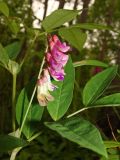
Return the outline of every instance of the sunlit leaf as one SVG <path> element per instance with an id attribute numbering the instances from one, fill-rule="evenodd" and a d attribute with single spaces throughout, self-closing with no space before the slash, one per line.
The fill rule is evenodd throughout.
<path id="1" fill-rule="evenodd" d="M 4 2 L 0 2 L 0 12 L 2 12 L 7 18 L 9 15 L 9 9 L 6 3 Z"/>
<path id="2" fill-rule="evenodd" d="M 102 30 L 113 30 L 113 28 L 109 26 L 106 26 L 101 24 L 87 23 L 80 23 L 82 24 L 77 24 L 70 27 L 76 27 L 77 28 L 91 30 L 95 29 Z"/>
<path id="3" fill-rule="evenodd" d="M 66 28 L 68 27 L 59 29 L 59 35 L 67 41 L 76 48 L 80 51 L 81 51 L 86 41 L 87 36 L 85 32 L 84 34 L 79 28 Z"/>
<path id="4" fill-rule="evenodd" d="M 53 12 L 43 20 L 42 25 L 45 30 L 48 31 L 55 28 L 60 26 L 64 24 L 66 22 L 68 22 L 75 18 L 79 12 L 80 11 L 74 10 L 68 10 L 64 9 L 61 9 L 57 10 Z"/>
<path id="5" fill-rule="evenodd" d="M 103 156 L 107 157 L 107 153 L 103 142 L 101 137 L 100 133 L 97 128 L 88 121 L 85 120 L 79 117 L 80 118 L 74 117 L 61 121 L 57 122 L 50 123 L 52 122 L 46 122 L 45 125 L 51 129 L 57 132 L 63 137 L 78 144 L 82 147 L 87 148 L 96 152 L 99 154 L 103 155 Z"/>

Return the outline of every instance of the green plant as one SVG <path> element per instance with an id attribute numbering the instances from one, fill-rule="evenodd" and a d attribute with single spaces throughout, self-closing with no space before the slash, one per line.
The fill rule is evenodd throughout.
<path id="1" fill-rule="evenodd" d="M 42 134 L 42 130 L 40 130 L 39 126 L 40 124 L 44 125 L 50 129 L 55 131 L 63 137 L 83 147 L 91 150 L 95 152 L 104 157 L 103 159 L 108 157 L 106 148 L 118 147 L 120 143 L 108 141 L 107 145 L 103 140 L 99 130 L 91 123 L 77 114 L 93 108 L 94 109 L 102 107 L 120 107 L 120 93 L 116 93 L 109 95 L 105 96 L 104 94 L 106 90 L 110 85 L 112 81 L 117 74 L 118 66 L 110 66 L 103 62 L 95 60 L 84 60 L 73 62 L 70 56 L 68 61 L 65 67 L 65 72 L 66 74 L 64 80 L 60 81 L 51 80 L 55 86 L 57 86 L 56 90 L 49 93 L 54 97 L 54 101 L 47 102 L 47 107 L 40 106 L 36 98 L 37 82 L 41 77 L 44 67 L 46 59 L 45 60 L 45 55 L 49 48 L 49 44 L 47 40 L 49 35 L 57 34 L 63 39 L 67 41 L 70 45 L 74 47 L 80 52 L 83 47 L 87 37 L 86 33 L 81 30 L 84 29 L 102 29 L 111 30 L 111 28 L 102 25 L 90 24 L 89 23 L 72 25 L 68 27 L 62 26 L 66 22 L 68 22 L 76 18 L 80 11 L 78 10 L 69 10 L 62 9 L 55 11 L 50 15 L 45 18 L 42 23 L 42 30 L 33 30 L 34 38 L 28 43 L 31 43 L 27 45 L 28 49 L 24 57 L 20 57 L 19 63 L 16 61 L 19 54 L 24 43 L 24 39 L 22 36 L 21 41 L 23 42 L 15 42 L 10 44 L 5 47 L 1 44 L 0 47 L 0 65 L 4 68 L 9 72 L 10 72 L 13 78 L 12 91 L 12 130 L 13 132 L 8 135 L 1 135 L 0 138 L 1 143 L 0 148 L 1 151 L 11 151 L 10 156 L 10 160 L 14 160 L 16 157 L 18 152 L 25 147 L 30 145 L 33 140 Z M 43 45 L 41 50 L 42 54 L 42 60 L 40 68 L 38 72 L 38 76 L 22 89 L 17 99 L 16 90 L 16 85 L 20 82 L 16 80 L 21 71 L 22 73 L 22 68 L 26 61 L 31 58 L 32 55 L 29 55 L 29 51 L 34 48 L 35 42 L 38 38 L 43 39 Z M 106 69 L 99 73 L 93 76 L 86 84 L 83 90 L 81 98 L 82 98 L 82 107 L 78 110 L 73 113 L 66 115 L 72 101 L 73 97 L 74 84 L 78 85 L 75 79 L 75 68 L 83 65 L 89 65 L 102 67 Z M 17 21 L 13 20 L 10 26 L 8 23 L 12 19 L 9 16 L 9 8 L 4 2 L 0 2 L 0 10 L 8 26 L 17 38 L 19 32 L 20 32 Z M 51 117 L 50 121 L 46 122 L 42 122 L 42 118 L 46 109 Z M 79 85 L 78 88 L 79 91 Z"/>

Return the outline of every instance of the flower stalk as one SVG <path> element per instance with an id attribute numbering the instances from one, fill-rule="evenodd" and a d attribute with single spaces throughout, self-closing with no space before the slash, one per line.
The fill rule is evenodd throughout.
<path id="1" fill-rule="evenodd" d="M 20 137 L 25 123 L 27 116 L 31 106 L 33 99 L 34 98 L 37 87 L 36 85 L 35 85 L 32 95 L 30 101 L 28 105 L 28 107 L 23 120 L 22 123 L 21 128 L 20 126 L 19 137 Z M 11 154 L 10 159 L 11 160 L 15 160 L 17 154 L 21 149 L 23 147 L 19 147 L 15 149 L 14 149 Z M 45 58 L 44 57 L 39 71 L 38 78 L 39 80 L 43 67 L 45 62 Z M 17 81 L 13 82 L 15 83 L 13 88 L 17 88 L 15 87 L 16 85 L 15 86 L 16 83 L 15 82 Z M 16 93 L 12 92 L 15 93 L 13 95 Z"/>
<path id="2" fill-rule="evenodd" d="M 36 85 L 35 85 L 31 98 L 27 108 L 27 110 L 25 114 L 24 118 L 21 125 L 20 132 L 20 136 L 23 129 L 27 116 L 32 103 L 33 99 L 34 98 L 37 87 Z M 38 78 L 39 79 L 42 72 L 43 67 L 45 62 L 45 57 L 44 57 L 39 71 Z"/>

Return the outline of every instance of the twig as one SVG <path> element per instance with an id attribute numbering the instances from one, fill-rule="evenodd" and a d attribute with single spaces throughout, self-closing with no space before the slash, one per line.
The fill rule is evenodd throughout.
<path id="1" fill-rule="evenodd" d="M 111 130 L 112 135 L 115 141 L 117 141 L 115 134 L 114 134 L 112 126 L 110 122 L 110 118 L 109 117 L 107 113 L 107 115 L 108 123 Z"/>

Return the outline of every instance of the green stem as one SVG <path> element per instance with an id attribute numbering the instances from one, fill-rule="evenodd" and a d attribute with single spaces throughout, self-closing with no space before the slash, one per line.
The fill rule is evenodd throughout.
<path id="1" fill-rule="evenodd" d="M 16 127 L 15 120 L 15 107 L 16 93 L 16 80 L 17 76 L 15 73 L 13 76 L 13 81 L 12 94 L 12 127 L 14 132 Z"/>
<path id="2" fill-rule="evenodd" d="M 19 147 L 13 150 L 11 155 L 10 160 L 15 160 L 17 154 L 22 148 L 23 147 Z"/>
<path id="3" fill-rule="evenodd" d="M 22 123 L 19 133 L 19 137 L 20 137 L 25 123 L 28 113 L 30 108 L 35 94 L 37 87 L 36 85 L 35 85 L 31 98 L 27 108 L 27 111 L 26 112 L 23 120 Z M 18 147 L 20 148 L 17 148 L 13 150 L 11 155 L 10 160 L 15 160 L 17 154 L 21 149 L 23 147 Z M 39 80 L 43 67 L 43 66 L 45 62 L 45 57 L 44 57 L 39 71 L 38 78 Z M 37 133 L 39 134 L 35 136 L 36 137 L 41 133 Z M 34 137 L 32 138 L 34 139 Z"/>
<path id="4" fill-rule="evenodd" d="M 101 105 L 93 106 L 85 107 L 67 116 L 67 118 L 69 118 L 73 116 L 77 115 L 77 114 L 89 109 L 97 108 L 110 107 L 110 106 L 113 107 L 119 107 L 120 105 L 120 104 L 113 104 L 115 105 L 111 104 L 107 104 L 105 105 Z"/>
<path id="5" fill-rule="evenodd" d="M 67 118 L 69 118 L 83 111 L 87 109 L 90 109 L 88 108 L 83 108 L 67 116 Z"/>
<path id="6" fill-rule="evenodd" d="M 28 141 L 29 142 L 30 142 L 42 134 L 42 132 L 39 132 L 37 133 L 31 137 Z"/>
<path id="7" fill-rule="evenodd" d="M 119 113 L 115 107 L 113 107 L 113 109 L 119 120 L 120 120 L 120 116 Z"/>
<path id="8" fill-rule="evenodd" d="M 31 98 L 27 108 L 27 110 L 25 114 L 24 118 L 21 125 L 20 132 L 20 136 L 23 129 L 27 116 L 30 108 L 35 94 L 37 87 L 36 85 L 35 85 Z M 43 67 L 43 66 L 45 62 L 45 57 L 44 57 L 39 71 L 38 78 L 39 80 Z"/>
<path id="9" fill-rule="evenodd" d="M 19 148 L 15 148 L 12 152 L 10 159 L 11 160 L 15 160 L 16 156 L 18 153 L 23 147 L 17 147 Z M 28 140 L 28 142 L 30 142 L 36 138 L 42 133 L 40 132 L 37 133 Z"/>

